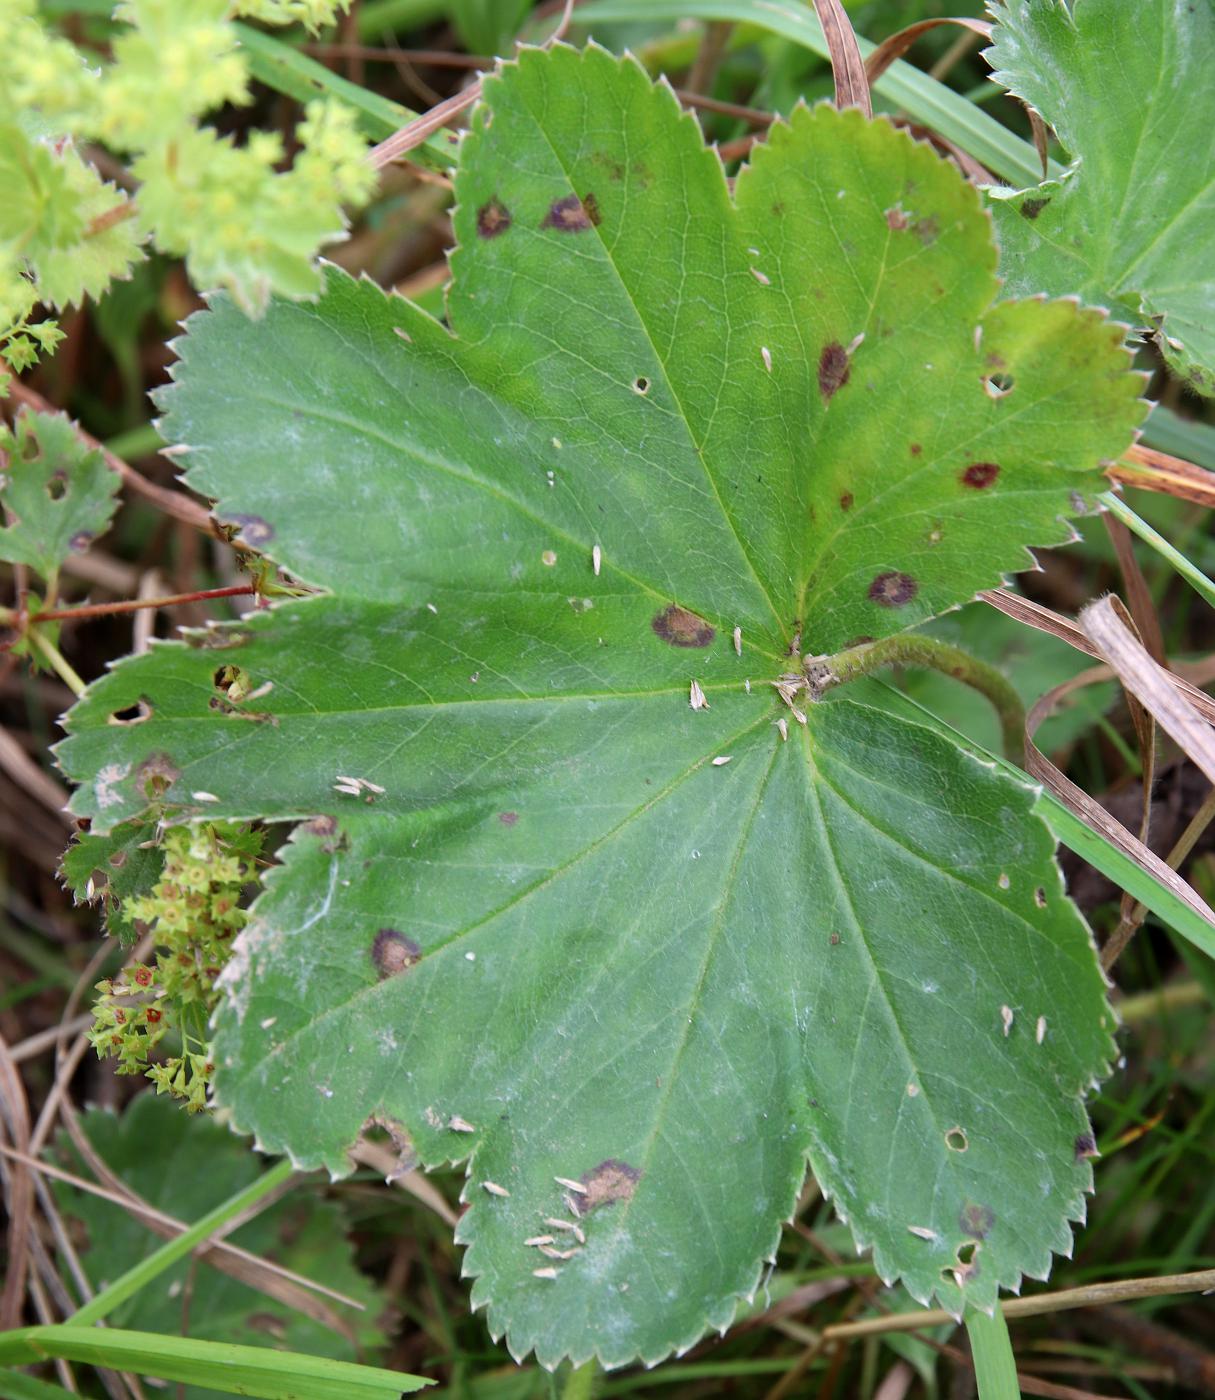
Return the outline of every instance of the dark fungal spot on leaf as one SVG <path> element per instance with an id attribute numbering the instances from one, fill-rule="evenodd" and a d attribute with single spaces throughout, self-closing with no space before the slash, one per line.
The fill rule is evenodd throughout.
<path id="1" fill-rule="evenodd" d="M 999 465 L 989 462 L 975 462 L 966 467 L 961 474 L 962 484 L 976 490 L 982 490 L 991 486 L 999 476 L 1000 470 Z"/>
<path id="2" fill-rule="evenodd" d="M 180 771 L 168 754 L 161 752 L 150 754 L 139 766 L 136 771 L 136 785 L 148 799 L 154 799 L 163 795 L 177 779 L 180 775 Z"/>
<path id="3" fill-rule="evenodd" d="M 228 523 L 237 527 L 237 531 L 244 542 L 254 547 L 258 547 L 274 539 L 275 530 L 265 519 L 259 516 L 246 514 L 237 514 L 228 518 Z"/>
<path id="4" fill-rule="evenodd" d="M 1074 1160 L 1078 1162 L 1099 1156 L 1095 1138 L 1092 1133 L 1088 1132 L 1077 1136 L 1074 1142 Z"/>
<path id="5" fill-rule="evenodd" d="M 486 239 L 496 237 L 506 232 L 512 224 L 512 217 L 509 210 L 496 195 L 478 209 L 476 223 L 478 235 Z"/>
<path id="6" fill-rule="evenodd" d="M 922 445 L 917 442 L 910 443 L 909 451 L 912 456 L 917 457 L 921 455 L 922 451 Z"/>
<path id="7" fill-rule="evenodd" d="M 885 211 L 885 218 L 888 228 L 893 231 L 905 230 L 908 226 L 907 214 L 897 205 Z"/>
<path id="8" fill-rule="evenodd" d="M 108 862 L 111 867 L 117 869 L 122 868 L 126 863 L 128 857 L 127 852 L 122 850 L 112 853 L 108 859 Z"/>
<path id="9" fill-rule="evenodd" d="M 421 947 L 415 940 L 396 930 L 382 927 L 377 933 L 371 947 L 371 958 L 381 978 L 385 979 L 404 973 L 414 966 L 421 958 Z"/>
<path id="10" fill-rule="evenodd" d="M 72 552 L 79 553 L 84 552 L 94 540 L 95 536 L 92 531 L 82 530 L 77 532 L 70 537 L 69 546 Z"/>
<path id="11" fill-rule="evenodd" d="M 877 575 L 870 584 L 868 591 L 869 599 L 881 606 L 891 608 L 903 606 L 912 600 L 918 592 L 918 585 L 915 579 L 905 573 L 897 571 L 887 571 Z"/>
<path id="12" fill-rule="evenodd" d="M 917 219 L 912 226 L 914 232 L 924 246 L 928 246 L 935 242 L 939 235 L 939 225 L 936 217 L 931 215 L 924 218 Z"/>
<path id="13" fill-rule="evenodd" d="M 959 1228 L 967 1235 L 977 1240 L 985 1239 L 995 1222 L 995 1215 L 990 1206 L 982 1204 L 966 1204 L 959 1215 Z"/>
<path id="14" fill-rule="evenodd" d="M 580 199 L 576 194 L 568 196 L 553 203 L 542 222 L 542 227 L 573 233 L 586 231 L 600 224 L 601 214 L 595 194 L 589 192 Z"/>
<path id="15" fill-rule="evenodd" d="M 337 823 L 335 818 L 330 815 L 321 815 L 303 824 L 302 830 L 308 834 L 324 839 L 333 836 L 337 830 Z"/>
<path id="16" fill-rule="evenodd" d="M 584 1215 L 598 1208 L 631 1199 L 642 1174 L 640 1170 L 621 1160 L 607 1159 L 580 1178 L 586 1192 L 576 1195 L 571 1192 L 570 1201 L 575 1204 L 580 1215 Z"/>
<path id="17" fill-rule="evenodd" d="M 849 511 L 854 503 L 854 495 L 850 492 L 844 492 L 839 498 L 839 504 L 841 511 Z"/>
<path id="18" fill-rule="evenodd" d="M 1023 200 L 1019 208 L 1019 213 L 1026 219 L 1031 221 L 1036 220 L 1041 213 L 1051 202 L 1050 197 L 1034 197 Z"/>
<path id="19" fill-rule="evenodd" d="M 825 401 L 829 401 L 840 388 L 847 384 L 850 373 L 850 365 L 847 350 L 838 342 L 830 342 L 821 352 L 818 367 L 818 380 L 820 391 Z"/>
<path id="20" fill-rule="evenodd" d="M 714 627 L 704 619 L 682 607 L 672 604 L 657 614 L 653 619 L 651 625 L 656 635 L 673 646 L 685 648 L 701 648 L 709 646 L 716 635 Z"/>
<path id="21" fill-rule="evenodd" d="M 831 932 L 829 939 L 830 946 L 838 946 L 842 942 L 838 932 Z"/>
<path id="22" fill-rule="evenodd" d="M 503 811 L 498 814 L 498 819 L 501 824 L 507 827 L 513 827 L 518 821 L 518 813 L 515 811 Z"/>

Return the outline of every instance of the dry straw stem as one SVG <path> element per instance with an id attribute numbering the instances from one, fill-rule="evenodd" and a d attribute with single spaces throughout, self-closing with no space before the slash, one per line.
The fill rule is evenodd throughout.
<path id="1" fill-rule="evenodd" d="M 1125 453 L 1122 460 L 1106 469 L 1106 476 L 1112 481 L 1136 488 L 1165 494 L 1208 507 L 1215 507 L 1215 473 L 1187 461 L 1136 443 Z"/>
<path id="2" fill-rule="evenodd" d="M 921 21 L 905 27 L 889 37 L 872 50 L 864 65 L 866 76 L 870 84 L 876 83 L 892 64 L 904 55 L 922 35 L 942 25 L 957 25 L 985 39 L 990 39 L 993 27 L 989 22 L 965 17 L 939 17 Z"/>
<path id="3" fill-rule="evenodd" d="M 1215 1288 L 1215 1269 L 1182 1274 L 1106 1282 L 1029 1297 L 1003 1300 L 1001 1309 L 1007 1319 L 1049 1314 L 1073 1309 L 1094 1307 L 1139 1299 L 1186 1293 L 1207 1292 Z M 823 1329 L 823 1342 L 849 1340 L 896 1331 L 903 1332 L 954 1324 L 956 1320 L 944 1309 L 926 1309 L 828 1326 Z"/>
<path id="4" fill-rule="evenodd" d="M 873 114 L 869 82 L 853 28 L 840 0 L 813 0 L 828 48 L 835 85 L 837 107 L 843 109 L 854 106 L 860 108 L 867 117 L 871 118 Z"/>
<path id="5" fill-rule="evenodd" d="M 478 100 L 482 90 L 482 80 L 479 76 L 463 91 L 439 103 L 424 114 L 416 118 L 372 148 L 366 158 L 375 169 L 381 169 L 424 142 L 433 134 Z M 569 25 L 575 0 L 565 0 L 561 18 L 556 28 L 541 47 L 548 48 L 563 37 Z"/>
<path id="6" fill-rule="evenodd" d="M 1174 678 L 1159 666 L 1119 615 L 1113 599 L 1106 597 L 1084 609 L 1078 618 L 1082 629 L 1115 672 L 1127 691 L 1137 699 L 1211 781 L 1215 784 L 1215 739 L 1209 726 L 1215 718 L 1209 698 L 1199 713 L 1199 707 L 1177 692 Z"/>

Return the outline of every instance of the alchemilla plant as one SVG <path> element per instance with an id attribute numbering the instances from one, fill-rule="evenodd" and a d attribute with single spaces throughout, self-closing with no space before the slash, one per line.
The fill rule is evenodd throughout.
<path id="1" fill-rule="evenodd" d="M 1046 1273 L 1083 1213 L 1094 1151 L 1084 1098 L 1111 1066 L 1113 1020 L 1088 929 L 1065 893 L 1031 785 L 915 715 L 852 698 L 838 680 L 894 657 L 906 632 L 1029 564 L 1028 547 L 1065 543 L 1145 413 L 1122 322 L 1076 301 L 1002 293 L 990 217 L 955 167 L 887 121 L 819 105 L 776 125 L 733 184 L 668 88 L 595 46 L 525 51 L 490 78 L 459 153 L 447 322 L 332 268 L 315 302 L 273 301 L 255 322 L 225 293 L 189 321 L 160 422 L 196 488 L 244 540 L 316 592 L 118 663 L 73 709 L 59 756 L 95 839 L 127 823 L 286 823 L 291 833 L 222 974 L 213 1027 L 214 1101 L 230 1125 L 304 1166 L 348 1172 L 350 1148 L 373 1122 L 408 1136 L 424 1164 L 468 1163 L 460 1237 L 476 1303 L 516 1356 L 654 1362 L 728 1323 L 757 1285 L 809 1167 L 883 1277 L 960 1314 Z"/>

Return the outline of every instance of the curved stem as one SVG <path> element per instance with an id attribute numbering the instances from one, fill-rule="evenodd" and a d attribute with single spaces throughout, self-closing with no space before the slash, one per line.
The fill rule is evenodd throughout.
<path id="1" fill-rule="evenodd" d="M 955 646 L 921 634 L 900 634 L 843 651 L 832 656 L 806 659 L 806 671 L 812 694 L 817 696 L 833 686 L 846 683 L 893 665 L 912 665 L 932 669 L 959 680 L 985 696 L 994 708 L 1000 723 L 1005 751 L 1010 760 L 1020 763 L 1024 752 L 1025 728 L 1025 708 L 1016 690 L 999 670 Z"/>
<path id="2" fill-rule="evenodd" d="M 71 666 L 56 646 L 41 632 L 36 628 L 31 627 L 26 634 L 31 644 L 77 697 L 83 696 L 87 685 Z"/>

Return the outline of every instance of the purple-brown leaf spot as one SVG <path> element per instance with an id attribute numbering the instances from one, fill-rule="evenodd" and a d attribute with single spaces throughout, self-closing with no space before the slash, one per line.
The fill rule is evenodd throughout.
<path id="1" fill-rule="evenodd" d="M 966 1204 L 960 1213 L 959 1226 L 963 1233 L 977 1240 L 984 1240 L 995 1222 L 995 1215 L 990 1206 L 982 1204 Z"/>
<path id="2" fill-rule="evenodd" d="M 237 514 L 227 517 L 227 523 L 236 526 L 243 541 L 253 547 L 258 547 L 272 540 L 275 534 L 274 528 L 263 517 L 247 514 Z"/>
<path id="3" fill-rule="evenodd" d="M 850 492 L 844 492 L 839 498 L 839 506 L 842 511 L 849 511 L 854 503 L 854 495 Z"/>
<path id="4" fill-rule="evenodd" d="M 652 629 L 657 636 L 673 646 L 685 648 L 701 648 L 709 646 L 716 634 L 714 627 L 704 619 L 682 607 L 672 604 L 657 614 L 652 620 Z"/>
<path id="5" fill-rule="evenodd" d="M 843 345 L 838 342 L 832 342 L 825 346 L 820 356 L 818 367 L 818 380 L 820 391 L 825 401 L 829 401 L 838 390 L 848 383 L 850 372 L 849 356 Z"/>
<path id="6" fill-rule="evenodd" d="M 580 199 L 575 193 L 553 203 L 540 226 L 566 232 L 583 232 L 601 223 L 601 214 L 595 195 L 589 192 Z"/>
<path id="7" fill-rule="evenodd" d="M 1076 1136 L 1074 1143 L 1074 1160 L 1078 1162 L 1100 1156 L 1093 1133 L 1089 1132 Z"/>
<path id="8" fill-rule="evenodd" d="M 476 224 L 479 236 L 487 239 L 501 235 L 509 229 L 512 223 L 512 217 L 509 210 L 496 195 L 478 209 Z"/>
<path id="9" fill-rule="evenodd" d="M 996 480 L 1000 472 L 1000 465 L 990 462 L 975 462 L 966 467 L 961 474 L 960 478 L 963 485 L 976 490 L 982 490 L 991 486 Z"/>
<path id="10" fill-rule="evenodd" d="M 415 940 L 396 930 L 382 927 L 376 934 L 371 947 L 371 958 L 382 980 L 408 971 L 420 960 L 422 951 L 420 946 Z"/>
<path id="11" fill-rule="evenodd" d="M 585 1190 L 570 1197 L 571 1202 L 575 1204 L 580 1216 L 600 1207 L 631 1199 L 642 1174 L 639 1169 L 619 1159 L 606 1159 L 580 1179 Z"/>
<path id="12" fill-rule="evenodd" d="M 881 606 L 890 608 L 902 606 L 911 601 L 918 593 L 918 584 L 914 578 L 904 572 L 894 571 L 886 571 L 877 575 L 870 584 L 867 598 Z"/>
<path id="13" fill-rule="evenodd" d="M 517 811 L 503 811 L 498 814 L 498 819 L 501 824 L 507 827 L 513 827 L 518 821 L 519 817 Z"/>
<path id="14" fill-rule="evenodd" d="M 909 451 L 912 456 L 917 457 L 921 455 L 922 451 L 922 446 L 919 442 L 910 443 Z"/>

